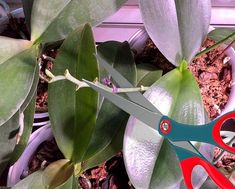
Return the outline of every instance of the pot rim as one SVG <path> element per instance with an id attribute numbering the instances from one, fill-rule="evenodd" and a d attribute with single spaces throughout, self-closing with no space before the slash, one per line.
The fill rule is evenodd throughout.
<path id="1" fill-rule="evenodd" d="M 30 160 L 30 159 L 35 152 L 38 147 L 41 143 L 45 141 L 53 138 L 53 135 L 52 130 L 50 124 L 48 124 L 40 128 L 31 134 L 30 138 L 26 147 L 24 151 L 20 157 L 10 168 L 8 173 L 7 182 L 7 186 L 10 187 L 14 186 L 15 184 L 21 180 L 20 177 L 24 171 L 28 172 L 28 163 Z"/>

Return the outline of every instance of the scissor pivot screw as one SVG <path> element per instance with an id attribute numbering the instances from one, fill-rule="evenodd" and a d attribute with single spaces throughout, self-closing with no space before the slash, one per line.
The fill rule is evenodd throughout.
<path id="1" fill-rule="evenodd" d="M 171 129 L 171 125 L 169 121 L 167 120 L 162 120 L 160 124 L 160 129 L 162 133 L 167 134 L 169 133 Z"/>

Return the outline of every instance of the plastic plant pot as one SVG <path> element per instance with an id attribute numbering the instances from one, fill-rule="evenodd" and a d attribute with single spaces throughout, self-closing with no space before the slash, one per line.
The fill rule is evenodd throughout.
<path id="1" fill-rule="evenodd" d="M 9 11 L 9 7 L 7 3 L 3 0 L 0 0 L 0 18 L 7 15 L 8 11 Z"/>
<path id="2" fill-rule="evenodd" d="M 52 131 L 50 126 L 49 124 L 42 127 L 37 130 L 31 135 L 27 146 L 25 150 L 21 156 L 14 165 L 11 166 L 8 173 L 7 186 L 10 187 L 14 186 L 16 183 L 20 181 L 25 174 L 29 171 L 28 164 L 31 158 L 34 154 L 39 146 L 39 145 L 45 141 L 52 139 L 53 137 Z"/>

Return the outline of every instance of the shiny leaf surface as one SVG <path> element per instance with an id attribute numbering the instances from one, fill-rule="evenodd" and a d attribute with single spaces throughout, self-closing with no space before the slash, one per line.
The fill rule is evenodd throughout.
<path id="1" fill-rule="evenodd" d="M 59 147 L 64 154 L 66 158 L 71 160 L 76 163 L 82 161 L 91 137 L 94 128 L 96 124 L 96 120 L 98 96 L 96 92 L 89 88 L 83 88 L 76 91 L 76 86 L 72 83 L 68 81 L 61 81 L 54 83 L 49 84 L 49 113 L 51 120 L 54 134 Z M 96 59 L 94 55 L 96 51 L 91 29 L 89 25 L 85 25 L 83 29 L 79 29 L 72 33 L 63 43 L 58 56 L 56 60 L 53 72 L 56 75 L 63 74 L 67 68 L 73 76 L 81 80 L 83 78 L 93 81 L 98 75 L 98 68 Z"/>
<path id="2" fill-rule="evenodd" d="M 34 47 L 30 48 L 31 44 L 30 42 L 22 40 L 18 40 L 0 37 L 1 42 L 0 45 L 0 82 L 1 80 L 0 87 L 1 91 L 0 96 L 0 126 L 5 122 L 20 109 L 29 94 L 34 81 L 37 68 L 36 57 L 36 48 Z"/>
<path id="3" fill-rule="evenodd" d="M 137 188 L 156 188 L 173 189 L 182 178 L 178 160 L 175 153 L 169 144 L 155 131 L 146 126 L 144 123 L 130 116 L 124 138 L 124 157 L 128 174 L 133 185 Z M 181 71 L 178 69 L 174 69 L 174 70 L 161 77 L 151 88 L 144 93 L 144 96 L 151 102 L 165 115 L 169 116 L 178 122 L 192 124 L 201 124 L 205 123 L 204 108 L 201 100 L 200 91 L 192 74 L 187 70 Z M 202 180 L 205 180 L 207 176 L 203 174 Z"/>
<path id="4" fill-rule="evenodd" d="M 217 42 L 226 38 L 229 36 L 232 36 L 224 43 L 228 45 L 229 44 L 233 41 L 235 40 L 235 29 L 227 28 L 217 28 L 215 29 L 210 32 L 209 31 L 208 37 L 209 37 L 214 40 L 217 41 Z M 233 48 L 235 48 L 235 43 L 233 43 Z"/>
<path id="5" fill-rule="evenodd" d="M 19 158 L 23 152 L 28 143 L 28 140 L 32 131 L 32 128 L 34 120 L 35 107 L 36 97 L 36 93 L 35 89 L 31 88 L 33 97 L 33 99 L 30 94 L 30 98 L 31 96 L 30 100 L 31 100 L 27 107 L 26 108 L 23 113 L 24 122 L 24 126 L 22 135 L 18 144 L 16 145 L 14 150 L 11 156 L 11 164 L 15 163 Z M 35 81 L 36 86 L 37 86 L 38 80 Z"/>
<path id="6" fill-rule="evenodd" d="M 54 189 L 78 189 L 79 187 L 74 176 L 75 175 L 70 176 L 70 178 L 69 178 L 59 186 L 55 187 L 51 186 L 47 186 L 44 181 L 45 177 L 44 176 L 44 171 L 40 170 L 31 174 L 24 179 L 19 182 L 14 186 L 13 185 L 12 189 L 49 189 L 47 188 Z M 61 174 L 63 174 L 62 172 Z"/>
<path id="7" fill-rule="evenodd" d="M 47 188 L 55 188 L 63 184 L 73 175 L 74 167 L 69 160 L 64 159 L 51 163 L 43 172 L 43 182 Z"/>
<path id="8" fill-rule="evenodd" d="M 86 154 L 86 159 L 90 157 L 101 150 L 103 150 L 112 143 L 113 138 L 115 138 L 117 134 L 122 127 L 125 127 L 129 115 L 115 106 L 110 102 L 104 99 L 102 104 L 98 115 L 96 128 L 95 128 L 91 142 L 90 142 L 88 150 Z M 107 42 L 103 44 L 98 47 L 98 52 L 101 57 L 102 61 L 109 61 L 107 62 L 114 65 L 112 66 L 121 73 L 135 86 L 136 84 L 136 69 L 129 45 L 125 41 L 122 45 L 118 43 L 113 46 L 113 48 L 109 48 L 109 45 L 106 43 L 114 43 L 112 42 Z M 113 59 L 108 55 L 114 54 Z M 115 154 L 111 153 L 110 157 Z M 107 77 L 108 75 L 104 76 L 102 77 Z M 122 138 L 119 139 L 122 140 Z"/>
<path id="9" fill-rule="evenodd" d="M 95 25 L 99 23 L 116 11 L 126 0 L 58 0 L 54 1 L 42 0 L 38 0 L 34 2 L 31 17 L 31 40 L 34 41 L 38 40 L 43 43 L 48 42 L 57 41 L 64 38 L 72 31 L 82 25 L 88 22 L 93 25 Z"/>
<path id="10" fill-rule="evenodd" d="M 201 46 L 203 41 L 207 34 L 209 28 L 211 7 L 210 0 L 199 1 L 177 0 L 140 0 L 140 8 L 144 24 L 148 34 L 159 49 L 168 60 L 175 65 L 178 66 L 181 60 L 184 59 L 189 63 Z"/>
<path id="11" fill-rule="evenodd" d="M 140 85 L 146 86 L 150 86 L 158 80 L 162 75 L 162 70 L 160 70 L 156 69 L 156 67 L 150 64 L 149 64 L 143 63 L 145 64 L 138 64 L 137 67 L 137 81 L 138 85 L 136 86 L 142 86 Z"/>
<path id="12" fill-rule="evenodd" d="M 9 162 L 11 158 L 12 153 L 14 150 L 16 143 L 16 135 L 18 131 L 19 127 L 19 112 L 18 112 L 0 127 L 0 147 L 1 145 L 0 152 L 0 176 L 4 170 L 5 167 Z"/>

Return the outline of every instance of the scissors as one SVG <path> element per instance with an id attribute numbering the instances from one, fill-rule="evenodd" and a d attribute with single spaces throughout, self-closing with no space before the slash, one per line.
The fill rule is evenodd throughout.
<path id="1" fill-rule="evenodd" d="M 110 87 L 98 83 L 94 83 L 83 79 L 88 85 L 107 99 L 120 108 L 159 132 L 163 137 L 168 140 L 175 150 L 180 162 L 180 165 L 186 186 L 190 189 L 193 189 L 192 181 L 191 179 L 193 168 L 198 165 L 203 167 L 214 182 L 222 189 L 231 189 L 235 188 L 224 175 L 217 170 L 194 146 L 191 141 L 205 142 L 216 146 L 230 152 L 235 153 L 235 148 L 232 147 L 224 143 L 220 133 L 221 127 L 225 121 L 231 118 L 235 118 L 235 112 L 231 112 L 207 124 L 203 125 L 190 125 L 179 123 L 166 116 L 162 115 L 160 111 L 139 92 L 127 93 L 126 94 L 129 99 L 127 99 L 119 95 L 114 93 Z M 117 83 L 120 87 L 133 87 L 131 83 L 126 79 L 99 55 L 97 55 L 97 58 L 100 63 L 107 71 Z"/>

